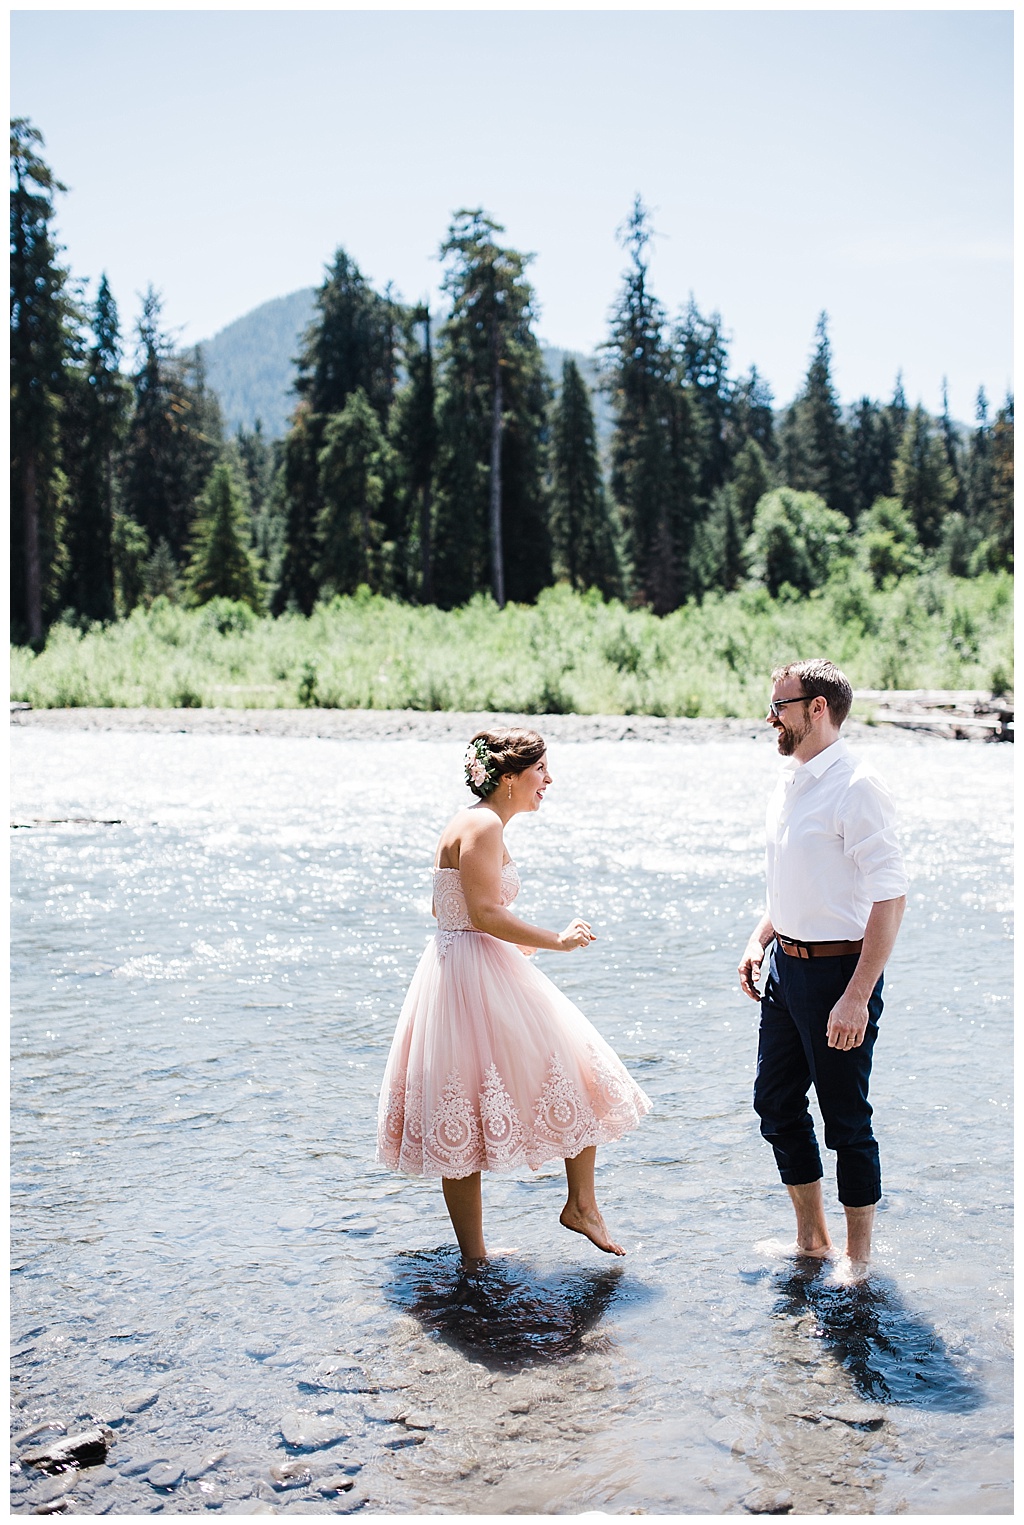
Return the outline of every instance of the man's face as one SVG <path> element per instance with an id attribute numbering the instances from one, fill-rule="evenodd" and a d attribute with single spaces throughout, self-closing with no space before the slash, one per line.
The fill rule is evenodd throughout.
<path id="1" fill-rule="evenodd" d="M 812 725 L 808 713 L 808 706 L 806 702 L 784 703 L 777 718 L 770 709 L 766 718 L 776 731 L 779 754 L 791 757 L 803 740 L 811 733 Z M 797 677 L 789 677 L 776 682 L 772 687 L 771 701 L 800 700 L 802 695 L 802 683 Z"/>

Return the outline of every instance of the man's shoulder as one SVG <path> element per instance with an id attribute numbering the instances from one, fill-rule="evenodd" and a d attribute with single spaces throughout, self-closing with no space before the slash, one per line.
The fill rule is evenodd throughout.
<path id="1" fill-rule="evenodd" d="M 883 777 L 878 771 L 873 762 L 847 751 L 842 760 L 845 785 L 848 792 L 855 795 L 882 797 L 888 802 L 892 802 L 891 790 Z"/>

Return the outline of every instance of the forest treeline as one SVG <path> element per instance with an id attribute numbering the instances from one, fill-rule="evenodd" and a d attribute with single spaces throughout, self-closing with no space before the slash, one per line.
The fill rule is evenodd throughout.
<path id="1" fill-rule="evenodd" d="M 486 592 L 498 603 L 530 603 L 556 581 L 664 615 L 709 593 L 759 583 L 771 597 L 808 595 L 853 558 L 878 589 L 928 566 L 961 578 L 1012 566 L 1013 398 L 994 411 L 980 390 L 972 431 L 907 402 L 898 376 L 889 402 L 866 398 L 844 411 L 834 389 L 826 314 L 819 319 L 807 375 L 797 399 L 780 412 L 757 368 L 735 377 L 720 316 L 703 314 L 693 300 L 673 318 L 651 290 L 651 217 L 638 197 L 620 233 L 627 264 L 612 306 L 601 371 L 615 421 L 606 460 L 601 457 L 589 389 L 571 358 L 553 387 L 542 361 L 527 255 L 502 243 L 503 228 L 481 209 L 457 211 L 442 245 L 444 309 L 438 314 L 373 287 L 342 248 L 327 268 L 296 362 L 294 410 L 286 437 L 270 443 L 258 427 L 227 436 L 198 350 L 180 351 L 163 324 L 159 294 L 149 289 L 128 341 L 105 275 L 92 296 L 64 267 L 54 231 L 55 197 L 64 190 L 43 158 L 40 132 L 21 118 L 11 124 L 12 640 L 40 647 L 52 623 L 107 623 L 161 598 L 192 605 L 228 598 L 262 614 L 311 613 L 317 603 L 358 589 L 451 610 Z"/>

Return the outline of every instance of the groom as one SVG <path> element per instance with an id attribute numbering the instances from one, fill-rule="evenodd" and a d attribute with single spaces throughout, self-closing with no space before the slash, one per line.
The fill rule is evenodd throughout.
<path id="1" fill-rule="evenodd" d="M 824 1258 L 832 1249 L 822 1198 L 822 1165 L 806 1098 L 813 1083 L 824 1122 L 826 1147 L 836 1150 L 838 1194 L 846 1216 L 846 1254 L 860 1275 L 869 1261 L 875 1206 L 881 1194 L 878 1148 L 872 1133 L 868 1087 L 872 1054 L 882 1007 L 882 974 L 901 924 L 908 885 L 895 835 L 893 802 L 881 780 L 851 755 L 839 732 L 852 704 L 852 688 L 843 673 L 828 660 L 792 663 L 773 672 L 768 721 L 776 731 L 779 753 L 786 759 L 766 814 L 767 911 L 750 937 L 738 969 L 742 990 L 761 1005 L 754 1106 L 795 1209 L 797 1253 Z M 757 987 L 766 948 L 775 941 L 763 994 Z"/>

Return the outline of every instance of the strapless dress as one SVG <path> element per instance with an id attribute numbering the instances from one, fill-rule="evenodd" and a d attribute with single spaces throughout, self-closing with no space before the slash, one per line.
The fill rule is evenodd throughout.
<path id="1" fill-rule="evenodd" d="M 636 1126 L 652 1104 L 604 1039 L 576 1007 L 517 946 L 473 929 L 458 869 L 434 869 L 434 900 L 438 929 L 417 966 L 400 1015 L 385 1072 L 379 1105 L 377 1160 L 391 1168 L 419 1175 L 460 1178 L 480 1170 L 508 1170 L 523 1164 L 534 1170 L 549 1159 L 572 1158 L 587 1146 L 611 1143 Z M 510 907 L 521 888 L 517 869 L 511 861 L 502 869 L 502 902 Z"/>

